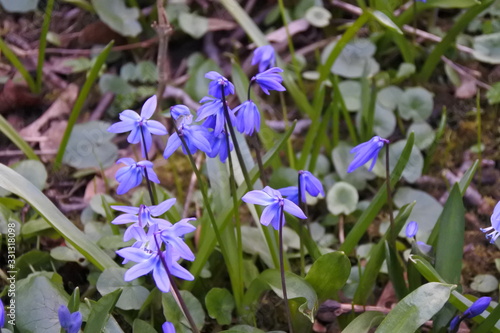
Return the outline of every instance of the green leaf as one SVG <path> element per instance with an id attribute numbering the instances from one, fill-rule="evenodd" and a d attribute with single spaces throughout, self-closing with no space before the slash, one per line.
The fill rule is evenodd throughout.
<path id="1" fill-rule="evenodd" d="M 479 274 L 474 277 L 474 278 L 470 285 L 470 288 L 481 293 L 489 293 L 494 291 L 498 289 L 499 285 L 499 283 L 498 279 L 494 276 L 490 274 Z"/>
<path id="2" fill-rule="evenodd" d="M 410 183 L 414 183 L 419 179 L 422 174 L 423 167 L 424 161 L 422 154 L 419 149 L 415 146 L 413 146 L 408 162 L 404 170 L 402 175 L 405 180 Z M 407 140 L 401 140 L 396 142 L 389 145 L 389 164 L 391 173 L 394 168 L 394 166 L 397 162 L 403 151 L 407 146 Z M 384 158 L 381 162 L 376 164 L 373 171 L 380 177 L 385 177 L 385 169 L 386 159 Z"/>
<path id="3" fill-rule="evenodd" d="M 315 290 L 320 302 L 329 299 L 333 299 L 337 298 L 337 291 L 341 289 L 345 284 L 350 274 L 351 268 L 350 261 L 344 253 L 338 251 L 336 252 L 328 253 L 322 256 L 314 262 L 305 278 L 305 279 Z"/>
<path id="4" fill-rule="evenodd" d="M 135 37 L 143 30 L 138 20 L 140 13 L 138 8 L 128 8 L 123 0 L 91 0 L 92 5 L 101 20 L 113 30 L 123 36 Z"/>
<path id="5" fill-rule="evenodd" d="M 139 319 L 135 319 L 133 323 L 133 332 L 136 333 L 157 333 L 157 332 L 153 326 L 152 326 L 147 322 Z"/>
<path id="6" fill-rule="evenodd" d="M 385 14 L 382 12 L 378 10 L 373 10 L 375 11 L 369 11 L 369 12 L 374 19 L 387 28 L 401 35 L 403 35 L 403 33 L 399 27 Z"/>
<path id="7" fill-rule="evenodd" d="M 357 191 L 355 187 L 350 184 L 346 182 L 337 182 L 330 189 L 327 193 L 326 197 L 326 201 L 328 209 L 333 215 L 338 215 L 343 214 L 348 215 L 355 211 L 357 204 L 359 200 L 359 196 Z"/>
<path id="8" fill-rule="evenodd" d="M 349 111 L 354 112 L 360 110 L 361 106 L 361 85 L 359 81 L 351 80 L 344 80 L 339 83 L 338 87 L 342 95 L 344 102 L 346 106 Z"/>
<path id="9" fill-rule="evenodd" d="M 478 169 L 479 165 L 479 160 L 475 160 L 474 162 L 469 168 L 463 175 L 459 182 L 459 185 L 460 191 L 462 195 L 463 196 L 468 188 L 472 180 Z"/>
<path id="10" fill-rule="evenodd" d="M 357 317 L 346 327 L 344 329 L 341 333 L 368 333 L 372 327 L 379 325 L 385 317 L 384 313 L 373 311 L 368 311 L 363 313 Z"/>
<path id="11" fill-rule="evenodd" d="M 87 320 L 85 328 L 84 333 L 89 333 L 102 332 L 104 328 L 108 322 L 109 318 L 122 291 L 119 289 L 113 292 L 103 296 L 100 300 L 92 304 L 91 311 Z"/>
<path id="12" fill-rule="evenodd" d="M 124 310 L 138 310 L 142 307 L 150 292 L 144 287 L 140 285 L 141 281 L 139 278 L 129 282 L 124 281 L 124 275 L 127 269 L 119 267 L 113 267 L 105 270 L 99 277 L 96 284 L 96 288 L 103 296 L 121 288 L 122 292 L 115 306 Z"/>
<path id="13" fill-rule="evenodd" d="M 305 14 L 304 17 L 310 24 L 316 27 L 321 28 L 328 26 L 330 22 L 331 16 L 332 16 L 330 12 L 323 7 L 317 6 L 313 6 L 308 9 Z"/>
<path id="14" fill-rule="evenodd" d="M 19 134 L 5 118 L 0 114 L 0 132 L 2 133 L 14 143 L 29 159 L 39 161 L 38 157 L 33 150 L 23 138 Z M 0 38 L 0 44 L 2 42 Z"/>
<path id="15" fill-rule="evenodd" d="M 492 105 L 500 103 L 500 82 L 497 82 L 487 91 L 486 96 L 488 99 L 489 104 Z"/>
<path id="16" fill-rule="evenodd" d="M 202 37 L 208 30 L 208 20 L 207 18 L 190 13 L 182 12 L 178 18 L 179 25 L 181 29 L 192 37 L 198 39 Z"/>
<path id="17" fill-rule="evenodd" d="M 158 78 L 158 71 L 157 67 L 155 63 L 151 61 L 140 61 L 135 67 L 135 78 L 140 82 L 145 83 L 149 83 L 153 84 L 157 82 Z"/>
<path id="18" fill-rule="evenodd" d="M 473 56 L 478 60 L 486 63 L 495 64 L 500 64 L 500 32 L 491 34 L 481 35 L 474 37 L 473 48 L 474 49 Z"/>
<path id="19" fill-rule="evenodd" d="M 432 127 L 426 122 L 414 122 L 408 129 L 407 135 L 408 134 L 414 131 L 415 135 L 415 143 L 418 148 L 422 150 L 427 149 L 434 141 L 435 137 L 435 133 Z"/>
<path id="20" fill-rule="evenodd" d="M 247 325 L 237 325 L 232 327 L 228 330 L 221 331 L 220 333 L 265 333 L 265 332 L 255 327 Z"/>
<path id="21" fill-rule="evenodd" d="M 44 165 L 40 161 L 34 160 L 26 160 L 18 163 L 12 166 L 12 169 L 28 180 L 40 190 L 44 189 L 48 175 Z"/>
<path id="22" fill-rule="evenodd" d="M 129 94 L 133 93 L 134 89 L 130 84 L 128 84 L 126 80 L 119 76 L 112 74 L 105 73 L 101 76 L 99 82 L 99 88 L 102 94 L 109 92 L 119 95 L 122 94 Z"/>
<path id="23" fill-rule="evenodd" d="M 171 292 L 162 294 L 162 300 L 163 312 L 166 320 L 172 323 L 175 327 L 177 333 L 190 332 L 189 325 L 182 311 L 177 304 Z M 198 329 L 202 330 L 205 320 L 205 313 L 202 306 L 197 298 L 190 293 L 189 291 L 181 290 L 180 293 L 185 302 L 187 307 L 189 310 Z"/>
<path id="24" fill-rule="evenodd" d="M 396 75 L 396 78 L 401 80 L 409 77 L 415 73 L 416 71 L 416 67 L 414 64 L 410 63 L 401 63 L 398 69 L 398 71 Z"/>
<path id="25" fill-rule="evenodd" d="M 399 100 L 403 94 L 403 90 L 400 88 L 396 86 L 389 86 L 380 90 L 377 95 L 377 104 L 378 104 L 386 109 L 393 111 L 395 110 L 398 104 Z"/>
<path id="26" fill-rule="evenodd" d="M 232 320 L 232 311 L 234 310 L 235 306 L 234 298 L 228 290 L 224 288 L 212 288 L 205 297 L 205 303 L 208 313 L 211 318 L 216 319 L 219 325 L 229 325 Z"/>
<path id="27" fill-rule="evenodd" d="M 201 100 L 205 96 L 206 96 L 209 84 L 210 81 L 203 76 L 210 71 L 214 71 L 221 72 L 221 70 L 217 64 L 211 59 L 204 60 L 189 68 L 188 75 L 189 73 L 189 78 L 185 85 L 185 90 L 193 99 L 197 100 Z"/>
<path id="28" fill-rule="evenodd" d="M 28 238 L 48 229 L 51 229 L 51 225 L 45 220 L 42 218 L 37 219 L 31 220 L 22 225 L 22 236 Z"/>
<path id="29" fill-rule="evenodd" d="M 423 88 L 419 87 L 410 88 L 405 91 L 400 98 L 398 102 L 398 109 L 400 114 L 403 119 L 408 120 L 424 121 L 431 115 L 434 105 L 433 99 L 433 95 L 427 90 Z"/>
<path id="30" fill-rule="evenodd" d="M 39 0 L 0 0 L 0 3 L 7 12 L 18 13 L 25 13 L 36 10 L 38 5 Z"/>
<path id="31" fill-rule="evenodd" d="M 440 310 L 449 299 L 451 291 L 457 287 L 453 285 L 431 282 L 420 287 L 407 296 L 396 305 L 381 323 L 377 330 L 378 333 L 401 333 L 414 332 Z"/>
<path id="32" fill-rule="evenodd" d="M 49 224 L 91 262 L 99 269 L 103 270 L 108 267 L 116 267 L 117 265 L 107 254 L 100 249 L 92 242 L 69 220 L 55 207 L 53 203 L 30 182 L 11 169 L 4 165 L 0 164 L 0 186 L 23 198 L 46 219 Z"/>
<path id="33" fill-rule="evenodd" d="M 52 258 L 59 261 L 72 262 L 82 263 L 85 259 L 79 252 L 69 247 L 65 246 L 60 246 L 53 248 L 50 250 L 50 254 Z"/>

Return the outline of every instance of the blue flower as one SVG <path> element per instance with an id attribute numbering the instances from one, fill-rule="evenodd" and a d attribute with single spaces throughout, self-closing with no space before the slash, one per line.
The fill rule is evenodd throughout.
<path id="1" fill-rule="evenodd" d="M 0 300 L 0 330 L 1 332 L 1 328 L 4 327 L 5 321 L 5 312 L 4 305 L 1 299 Z"/>
<path id="2" fill-rule="evenodd" d="M 268 206 L 263 210 L 260 222 L 266 226 L 271 224 L 275 230 L 279 230 L 280 225 L 279 225 L 282 220 L 282 227 L 285 222 L 284 211 L 301 219 L 305 219 L 306 217 L 302 210 L 294 203 L 288 199 L 283 198 L 280 192 L 267 186 L 262 190 L 254 190 L 247 193 L 242 197 L 242 200 L 247 203 Z"/>
<path id="3" fill-rule="evenodd" d="M 450 324 L 449 329 L 450 332 L 455 332 L 458 328 L 461 322 L 465 319 L 470 319 L 479 315 L 485 311 L 488 307 L 491 302 L 492 298 L 490 297 L 481 297 L 474 302 L 462 315 L 458 316 L 458 315 L 454 317 Z"/>
<path id="4" fill-rule="evenodd" d="M 174 327 L 173 323 L 167 321 L 162 325 L 162 329 L 163 333 L 176 333 L 175 327 Z"/>
<path id="5" fill-rule="evenodd" d="M 156 108 L 157 102 L 156 96 L 151 96 L 144 104 L 141 111 L 141 115 L 132 110 L 126 110 L 120 113 L 119 117 L 121 121 L 112 125 L 108 128 L 108 132 L 115 133 L 122 133 L 131 131 L 127 139 L 129 143 L 133 144 L 141 142 L 141 144 L 144 136 L 144 142 L 141 146 L 142 156 L 145 157 L 147 152 L 150 150 L 152 143 L 152 134 L 159 135 L 163 135 L 167 134 L 166 128 L 160 122 L 153 120 L 148 120 L 153 114 Z M 146 147 L 146 151 L 144 151 L 144 144 Z"/>
<path id="6" fill-rule="evenodd" d="M 494 244 L 496 240 L 500 235 L 500 202 L 498 202 L 495 207 L 493 213 L 491 217 L 491 222 L 492 226 L 487 228 L 480 228 L 481 231 L 485 233 L 489 232 L 486 236 L 487 239 L 490 239 L 490 243 Z"/>
<path id="7" fill-rule="evenodd" d="M 384 147 L 384 145 L 389 143 L 389 140 L 376 136 L 366 142 L 362 143 L 355 147 L 351 149 L 350 153 L 355 153 L 355 157 L 349 166 L 347 170 L 348 173 L 352 172 L 356 169 L 364 165 L 369 161 L 372 160 L 372 164 L 369 168 L 370 172 L 372 170 L 376 162 L 378 155 L 379 151 Z"/>
<path id="8" fill-rule="evenodd" d="M 267 70 L 256 75 L 251 80 L 254 81 L 260 86 L 264 93 L 270 95 L 269 90 L 284 91 L 286 90 L 282 83 L 283 79 L 279 73 L 284 71 L 282 69 L 277 67 L 274 67 Z"/>
<path id="9" fill-rule="evenodd" d="M 302 202 L 306 202 L 306 192 L 313 197 L 317 197 L 318 195 L 325 196 L 323 186 L 319 180 L 309 171 L 300 170 L 299 173 L 300 184 L 301 200 Z"/>
<path id="10" fill-rule="evenodd" d="M 196 229 L 189 221 L 195 220 L 195 218 L 185 218 L 170 226 L 164 229 L 159 231 L 161 239 L 166 243 L 171 245 L 173 247 L 180 257 L 186 260 L 193 261 L 195 258 L 194 254 L 184 241 L 183 236 L 188 233 L 195 231 Z"/>
<path id="11" fill-rule="evenodd" d="M 281 194 L 283 196 L 297 205 L 298 205 L 298 187 L 296 186 L 291 186 L 287 187 L 279 189 L 278 190 Z"/>
<path id="12" fill-rule="evenodd" d="M 163 292 L 169 292 L 171 287 L 168 275 L 162 261 L 165 262 L 171 274 L 172 275 L 182 279 L 191 281 L 194 280 L 194 276 L 187 270 L 177 263 L 177 261 L 180 257 L 170 244 L 166 244 L 166 251 L 159 251 L 158 249 L 152 250 L 129 247 L 118 250 L 116 253 L 127 260 L 133 261 L 138 263 L 125 272 L 124 277 L 124 281 L 131 281 L 139 277 L 147 274 L 153 271 L 153 278 L 159 290 Z"/>
<path id="13" fill-rule="evenodd" d="M 203 125 L 208 128 L 212 128 L 214 136 L 218 136 L 222 131 L 224 129 L 225 121 L 224 107 L 223 106 L 222 100 L 209 97 L 204 97 L 199 103 L 205 103 L 198 109 L 197 113 L 198 115 L 196 120 L 197 122 L 206 119 Z M 228 108 L 229 115 L 231 124 L 235 124 L 236 120 L 234 115 L 234 111 L 232 111 Z"/>
<path id="14" fill-rule="evenodd" d="M 224 90 L 224 96 L 233 95 L 235 91 L 234 86 L 229 80 L 220 74 L 214 71 L 211 71 L 205 74 L 205 78 L 212 80 L 209 84 L 209 91 L 208 89 L 209 94 L 217 98 L 221 99 L 222 95 L 221 86 Z"/>
<path id="15" fill-rule="evenodd" d="M 208 156 L 212 158 L 216 157 L 218 155 L 220 159 L 220 160 L 223 164 L 226 160 L 228 156 L 229 151 L 228 153 L 227 147 L 226 138 L 227 135 L 225 131 L 222 131 L 218 136 L 214 137 L 212 143 L 211 152 L 207 153 Z M 233 149 L 233 145 L 230 138 L 229 147 L 231 152 Z"/>
<path id="16" fill-rule="evenodd" d="M 116 179 L 119 183 L 116 193 L 120 195 L 126 193 L 131 189 L 141 184 L 143 177 L 145 177 L 145 169 L 147 172 L 149 180 L 156 183 L 160 183 L 158 178 L 153 169 L 153 163 L 149 161 L 141 161 L 136 163 L 132 158 L 121 158 L 115 163 L 119 164 L 122 163 L 127 165 L 119 169 L 116 174 Z"/>
<path id="17" fill-rule="evenodd" d="M 68 333 L 78 333 L 82 324 L 82 314 L 78 311 L 71 313 L 66 305 L 61 305 L 58 310 L 58 316 L 61 327 L 63 329 Z"/>
<path id="18" fill-rule="evenodd" d="M 252 135 L 254 131 L 259 132 L 261 120 L 260 119 L 260 112 L 255 104 L 252 100 L 248 100 L 243 103 L 232 110 L 237 113 L 236 118 L 236 126 L 239 132 L 248 135 Z"/>
<path id="19" fill-rule="evenodd" d="M 188 107 L 184 105 L 180 104 L 181 105 L 176 105 L 171 107 L 170 109 L 170 113 L 173 119 L 180 122 L 179 123 L 179 124 L 183 124 L 185 123 L 190 124 L 192 121 L 192 115 Z"/>
<path id="20" fill-rule="evenodd" d="M 418 231 L 418 223 L 414 221 L 410 221 L 407 225 L 405 231 L 407 239 L 408 238 L 414 238 Z"/>
<path id="21" fill-rule="evenodd" d="M 182 146 L 183 153 L 188 155 L 188 153 L 183 145 L 179 135 L 183 136 L 184 139 L 189 149 L 189 153 L 192 154 L 196 153 L 198 149 L 206 153 L 211 153 L 211 142 L 213 139 L 213 137 L 209 131 L 205 127 L 198 125 L 193 125 L 185 123 L 178 128 L 179 134 L 173 133 L 169 138 L 163 155 L 165 159 L 168 159 L 178 148 Z"/>
<path id="22" fill-rule="evenodd" d="M 158 217 L 162 215 L 167 211 L 175 204 L 176 200 L 175 198 L 171 198 L 173 199 L 168 199 L 157 205 L 151 206 L 147 206 L 142 204 L 138 207 L 128 206 L 110 206 L 115 210 L 126 213 L 115 218 L 111 223 L 116 224 L 136 223 L 142 228 L 155 224 L 162 223 L 163 220 L 155 218 L 153 217 Z"/>
<path id="23" fill-rule="evenodd" d="M 271 67 L 275 66 L 276 61 L 274 48 L 270 45 L 265 45 L 255 49 L 253 58 L 251 64 L 254 65 L 259 64 L 259 72 L 262 72 L 266 70 Z"/>

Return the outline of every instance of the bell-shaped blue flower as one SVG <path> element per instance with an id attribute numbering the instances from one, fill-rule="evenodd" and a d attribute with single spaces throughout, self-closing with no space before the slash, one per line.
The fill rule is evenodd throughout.
<path id="1" fill-rule="evenodd" d="M 191 281 L 194 280 L 194 276 L 187 270 L 177 263 L 180 258 L 179 254 L 173 249 L 172 245 L 166 243 L 166 251 L 159 251 L 158 248 L 152 250 L 129 247 L 118 250 L 116 253 L 125 259 L 138 263 L 125 272 L 124 276 L 124 280 L 128 282 L 145 275 L 153 271 L 153 278 L 159 290 L 163 292 L 169 292 L 171 285 L 165 268 L 163 264 L 164 261 L 172 275 L 182 279 Z"/>
<path id="2" fill-rule="evenodd" d="M 313 197 L 316 197 L 320 195 L 324 197 L 325 195 L 322 183 L 309 171 L 300 170 L 299 172 L 301 199 L 302 202 L 306 202 L 306 192 Z"/>
<path id="3" fill-rule="evenodd" d="M 117 181 L 120 182 L 116 192 L 120 195 L 126 193 L 131 189 L 141 184 L 143 177 L 145 177 L 145 170 L 147 171 L 148 179 L 153 182 L 160 183 L 158 178 L 153 169 L 153 163 L 149 161 L 144 161 L 136 162 L 131 158 L 121 158 L 115 163 L 119 164 L 122 163 L 127 166 L 121 168 L 117 171 L 115 176 Z"/>
<path id="4" fill-rule="evenodd" d="M 418 223 L 414 221 L 410 221 L 407 225 L 405 231 L 406 237 L 409 238 L 414 238 L 418 231 Z"/>
<path id="5" fill-rule="evenodd" d="M 178 132 L 172 134 L 169 138 L 163 155 L 165 159 L 171 156 L 178 148 L 182 146 L 183 154 L 188 154 L 185 148 L 182 144 L 182 141 L 179 136 L 180 134 L 184 139 L 191 155 L 192 154 L 196 153 L 198 149 L 208 154 L 211 152 L 211 143 L 213 139 L 212 134 L 208 131 L 206 127 L 184 123 L 178 128 Z"/>
<path id="6" fill-rule="evenodd" d="M 276 65 L 276 61 L 275 50 L 271 45 L 265 45 L 255 49 L 251 65 L 259 64 L 259 72 L 262 72 Z"/>
<path id="7" fill-rule="evenodd" d="M 225 162 L 227 158 L 229 153 L 227 147 L 226 137 L 227 135 L 224 129 L 219 135 L 213 138 L 212 143 L 211 152 L 207 153 L 207 157 L 208 156 L 212 158 L 216 157 L 218 155 L 221 162 L 223 163 Z M 233 144 L 230 137 L 229 138 L 230 142 L 229 143 L 229 148 L 231 152 L 233 149 Z"/>
<path id="8" fill-rule="evenodd" d="M 173 119 L 177 121 L 179 125 L 186 123 L 188 124 L 192 123 L 192 115 L 188 107 L 184 105 L 180 104 L 178 105 L 172 106 L 170 109 L 170 113 Z"/>
<path id="9" fill-rule="evenodd" d="M 480 230 L 485 233 L 489 233 L 486 236 L 487 239 L 490 239 L 490 243 L 495 243 L 496 239 L 500 236 L 500 202 L 498 202 L 495 207 L 492 215 L 491 216 L 491 222 L 492 226 L 487 228 L 481 228 Z"/>
<path id="10" fill-rule="evenodd" d="M 281 220 L 283 226 L 285 223 L 284 211 L 301 219 L 305 219 L 306 217 L 302 210 L 293 202 L 285 198 L 283 198 L 280 192 L 267 186 L 262 190 L 254 190 L 247 193 L 242 197 L 243 201 L 248 203 L 266 206 L 262 213 L 260 223 L 266 226 L 271 224 L 275 230 L 279 230 Z"/>
<path id="11" fill-rule="evenodd" d="M 205 74 L 205 78 L 212 80 L 209 84 L 209 88 L 208 90 L 209 94 L 217 98 L 222 99 L 222 89 L 224 89 L 224 97 L 229 95 L 234 94 L 235 90 L 234 85 L 226 78 L 220 74 L 214 71 L 211 71 Z"/>
<path id="12" fill-rule="evenodd" d="M 236 113 L 236 126 L 239 132 L 248 135 L 252 135 L 254 131 L 259 132 L 260 130 L 260 122 L 261 124 L 260 112 L 255 104 L 252 100 L 248 100 L 243 103 L 232 110 Z"/>
<path id="13" fill-rule="evenodd" d="M 254 81 L 260 86 L 264 93 L 270 95 L 269 90 L 284 91 L 286 90 L 282 83 L 283 79 L 279 73 L 283 72 L 282 68 L 277 67 L 273 67 L 263 72 L 256 74 L 251 80 Z"/>
<path id="14" fill-rule="evenodd" d="M 137 112 L 130 110 L 126 110 L 120 113 L 119 117 L 121 121 L 112 125 L 107 130 L 112 133 L 122 133 L 130 131 L 127 141 L 132 144 L 135 144 L 141 142 L 141 146 L 142 156 L 145 157 L 147 152 L 150 150 L 152 143 L 152 134 L 159 135 L 163 135 L 167 134 L 167 131 L 163 124 L 157 121 L 149 119 L 156 110 L 157 100 L 156 96 L 152 96 L 143 105 L 140 116 Z M 146 147 L 146 151 L 144 151 L 144 146 Z M 142 142 L 144 138 L 144 143 Z"/>
<path id="15" fill-rule="evenodd" d="M 199 103 L 204 103 L 197 111 L 198 117 L 197 115 L 196 122 L 200 121 L 205 120 L 203 126 L 213 129 L 213 135 L 218 136 L 222 131 L 224 129 L 225 121 L 224 107 L 222 101 L 218 99 L 210 97 L 204 97 Z M 230 119 L 230 123 L 233 124 L 237 121 L 234 115 L 234 111 L 231 111 L 228 107 L 228 111 Z"/>
<path id="16" fill-rule="evenodd" d="M 64 329 L 66 333 L 78 333 L 82 324 L 82 314 L 78 311 L 71 313 L 66 305 L 61 305 L 58 310 L 58 316 L 60 324 L 62 329 Z"/>
<path id="17" fill-rule="evenodd" d="M 356 169 L 364 165 L 369 161 L 372 160 L 372 162 L 369 168 L 370 172 L 372 170 L 376 162 L 378 155 L 379 151 L 384 147 L 384 145 L 389 143 L 389 140 L 382 138 L 378 136 L 374 136 L 373 138 L 366 142 L 362 143 L 355 147 L 351 149 L 350 153 L 355 153 L 355 157 L 349 166 L 347 170 L 348 173 L 352 172 Z"/>

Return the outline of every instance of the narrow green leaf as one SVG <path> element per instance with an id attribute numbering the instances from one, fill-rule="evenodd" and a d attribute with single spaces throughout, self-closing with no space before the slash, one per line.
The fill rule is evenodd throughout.
<path id="1" fill-rule="evenodd" d="M 39 161 L 39 157 L 35 153 L 29 145 L 18 133 L 2 115 L 0 115 L 0 131 L 16 145 L 29 159 L 35 160 Z"/>
<path id="2" fill-rule="evenodd" d="M 398 253 L 395 248 L 389 245 L 388 241 L 385 241 L 385 246 L 386 260 L 389 276 L 392 283 L 398 299 L 403 299 L 408 293 L 408 289 L 405 282 L 404 272 L 402 266 L 402 262 L 400 258 Z"/>
<path id="3" fill-rule="evenodd" d="M 73 128 L 88 96 L 98 76 L 100 71 L 106 60 L 114 43 L 113 41 L 107 45 L 97 57 L 81 90 L 71 112 L 66 129 L 63 135 L 56 158 L 54 162 L 54 168 L 59 168 L 62 162 L 67 145 Z"/>
<path id="4" fill-rule="evenodd" d="M 343 252 L 337 251 L 338 252 L 327 253 L 316 260 L 313 264 L 305 278 L 305 279 L 315 290 L 320 301 L 337 298 L 337 291 L 341 289 L 345 284 L 350 275 L 351 267 L 350 261 Z"/>
<path id="5" fill-rule="evenodd" d="M 344 329 L 341 333 L 366 333 L 370 332 L 372 327 L 379 325 L 385 317 L 384 313 L 373 311 L 369 311 L 363 313 L 357 317 L 346 327 Z"/>
<path id="6" fill-rule="evenodd" d="M 70 298 L 70 300 L 68 306 L 69 311 L 72 313 L 79 310 L 80 306 L 80 292 L 79 287 L 76 287 L 73 292 Z"/>
<path id="7" fill-rule="evenodd" d="M 45 51 L 47 43 L 47 35 L 49 31 L 50 21 L 52 16 L 52 12 L 54 4 L 54 0 L 48 0 L 46 5 L 44 19 L 40 36 L 39 42 L 38 59 L 36 73 L 36 92 L 40 93 L 42 89 L 43 75 L 43 68 L 45 60 Z"/>
<path id="8" fill-rule="evenodd" d="M 464 196 L 466 191 L 478 169 L 479 165 L 479 160 L 475 160 L 472 166 L 469 167 L 469 168 L 464 174 L 459 182 L 459 186 L 460 190 L 462 196 Z"/>
<path id="9" fill-rule="evenodd" d="M 102 332 L 115 305 L 122 291 L 121 289 L 117 289 L 117 290 L 104 296 L 98 301 L 92 305 L 91 311 L 85 327 L 84 333 L 89 333 Z"/>
<path id="10" fill-rule="evenodd" d="M 30 182 L 11 169 L 4 165 L 0 164 L 0 186 L 9 191 L 23 198 L 35 209 L 39 212 L 54 229 L 100 270 L 111 267 L 117 267 L 117 264 L 103 251 L 99 248 L 69 220 L 55 206 L 43 193 Z"/>
<path id="11" fill-rule="evenodd" d="M 451 291 L 457 287 L 453 285 L 432 282 L 424 285 L 408 295 L 396 305 L 381 323 L 377 330 L 377 333 L 401 333 L 414 332 L 427 321 L 443 307 L 450 297 Z"/>
<path id="12" fill-rule="evenodd" d="M 350 231 L 340 249 L 342 251 L 348 254 L 353 250 L 381 209 L 386 202 L 387 198 L 386 186 L 384 184 L 379 190 L 369 205 L 360 217 L 351 231 Z M 393 170 L 390 177 L 391 188 L 395 188 L 394 187 L 401 177 L 407 163 L 408 163 L 414 143 L 414 134 L 412 133 L 409 137 L 400 157 Z"/>
<path id="13" fill-rule="evenodd" d="M 12 51 L 2 38 L 0 38 L 0 50 L 10 63 L 14 66 L 24 79 L 33 93 L 36 93 L 37 89 L 35 82 L 25 67 L 16 55 Z"/>

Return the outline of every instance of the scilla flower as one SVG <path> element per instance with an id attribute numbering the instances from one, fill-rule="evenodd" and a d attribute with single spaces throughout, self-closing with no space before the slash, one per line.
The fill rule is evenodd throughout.
<path id="1" fill-rule="evenodd" d="M 154 218 L 160 216 L 167 212 L 175 203 L 177 199 L 173 198 L 172 199 L 168 199 L 157 205 L 153 206 L 147 206 L 142 204 L 138 207 L 128 206 L 110 206 L 115 210 L 120 211 L 125 213 L 115 218 L 111 223 L 116 224 L 136 223 L 142 228 L 153 225 L 158 223 L 160 219 Z"/>
<path id="2" fill-rule="evenodd" d="M 151 182 L 160 183 L 158 178 L 153 169 L 153 163 L 149 161 L 144 161 L 136 162 L 131 158 L 121 158 L 115 163 L 119 164 L 122 163 L 126 165 L 126 166 L 119 169 L 116 173 L 116 179 L 119 183 L 116 193 L 120 195 L 126 193 L 131 189 L 141 184 L 143 177 L 145 177 L 147 171 L 148 178 Z"/>
<path id="3" fill-rule="evenodd" d="M 251 64 L 254 65 L 259 64 L 259 72 L 262 72 L 266 70 L 271 67 L 275 66 L 276 61 L 275 56 L 275 52 L 272 46 L 270 45 L 265 45 L 255 49 L 253 58 Z"/>
<path id="4" fill-rule="evenodd" d="M 286 90 L 282 83 L 283 79 L 279 73 L 283 72 L 282 68 L 274 67 L 269 69 L 254 76 L 251 80 L 256 82 L 260 86 L 264 93 L 270 95 L 269 90 L 284 91 Z"/>
<path id="5" fill-rule="evenodd" d="M 449 328 L 449 332 L 456 332 L 461 322 L 465 319 L 470 319 L 479 315 L 488 308 L 491 301 L 491 297 L 481 297 L 474 302 L 462 315 L 458 315 L 454 317 L 450 324 Z"/>
<path id="6" fill-rule="evenodd" d="M 236 113 L 236 126 L 239 132 L 248 135 L 252 135 L 254 131 L 259 132 L 260 130 L 260 112 L 255 104 L 252 100 L 248 100 L 232 110 Z"/>
<path id="7" fill-rule="evenodd" d="M 300 183 L 299 183 L 301 194 L 301 201 L 306 203 L 306 191 L 310 196 L 316 197 L 320 195 L 324 197 L 325 195 L 322 183 L 309 171 L 300 170 L 299 175 Z"/>
<path id="8" fill-rule="evenodd" d="M 217 136 L 223 131 L 225 122 L 224 106 L 221 100 L 210 97 L 205 97 L 199 102 L 204 104 L 198 109 L 197 113 L 198 115 L 196 119 L 197 122 L 206 119 L 203 126 L 213 129 L 213 135 Z M 235 124 L 236 120 L 234 115 L 234 111 L 232 111 L 228 108 L 229 115 L 231 124 Z"/>
<path id="9" fill-rule="evenodd" d="M 410 221 L 407 225 L 405 231 L 406 237 L 409 238 L 414 238 L 418 231 L 418 223 L 414 221 Z"/>
<path id="10" fill-rule="evenodd" d="M 298 205 L 298 187 L 296 186 L 291 186 L 287 187 L 279 189 L 278 190 L 281 194 L 283 196 L 297 205 Z"/>
<path id="11" fill-rule="evenodd" d="M 491 217 L 491 222 L 492 226 L 487 228 L 481 228 L 480 230 L 485 233 L 489 233 L 486 236 L 487 239 L 490 239 L 490 243 L 495 243 L 496 239 L 500 236 L 500 202 L 498 202 L 495 207 L 493 213 Z"/>
<path id="12" fill-rule="evenodd" d="M 78 311 L 71 313 L 66 305 L 61 305 L 58 311 L 58 316 L 60 324 L 62 329 L 64 329 L 66 333 L 78 333 L 82 324 L 82 314 Z"/>
<path id="13" fill-rule="evenodd" d="M 179 125 L 186 123 L 190 124 L 192 121 L 192 115 L 188 107 L 184 105 L 180 104 L 181 105 L 176 105 L 171 107 L 170 109 L 170 113 L 173 119 L 177 121 L 178 121 Z"/>
<path id="14" fill-rule="evenodd" d="M 163 155 L 165 159 L 171 156 L 178 148 L 182 146 L 183 154 L 188 154 L 185 148 L 182 144 L 182 141 L 179 136 L 180 135 L 183 137 L 189 149 L 189 154 L 194 154 L 198 149 L 206 153 L 211 153 L 211 142 L 213 139 L 212 135 L 208 132 L 207 128 L 199 125 L 193 125 L 187 122 L 185 122 L 178 128 L 178 132 L 172 134 L 169 138 Z"/>
<path id="15" fill-rule="evenodd" d="M 385 144 L 389 144 L 389 140 L 376 136 L 366 142 L 362 143 L 355 147 L 351 149 L 350 153 L 355 153 L 354 159 L 349 166 L 347 170 L 348 173 L 352 172 L 356 169 L 364 165 L 371 160 L 373 160 L 369 168 L 370 172 L 372 170 L 376 162 L 378 155 L 379 151 L 383 148 Z"/>
<path id="16" fill-rule="evenodd" d="M 207 155 L 208 156 L 212 158 L 219 156 L 220 161 L 223 163 L 225 162 L 227 158 L 229 153 L 227 147 L 226 137 L 227 135 L 225 131 L 223 130 L 218 136 L 214 137 L 212 143 L 211 152 L 208 152 Z M 233 144 L 231 140 L 231 138 L 229 138 L 230 142 L 229 143 L 229 148 L 231 152 L 233 149 Z"/>
<path id="17" fill-rule="evenodd" d="M 224 97 L 229 95 L 234 94 L 235 90 L 234 89 L 234 85 L 226 78 L 220 74 L 214 71 L 211 71 L 205 74 L 205 78 L 212 80 L 209 84 L 209 91 L 208 89 L 209 94 L 217 98 L 222 98 L 222 93 L 221 89 L 224 88 Z"/>
<path id="18" fill-rule="evenodd" d="M 143 105 L 140 116 L 138 113 L 132 110 L 126 110 L 120 113 L 119 117 L 121 121 L 112 125 L 108 128 L 108 132 L 115 133 L 122 133 L 130 131 L 127 141 L 132 144 L 138 143 L 144 141 L 141 145 L 142 156 L 145 157 L 147 152 L 150 150 L 152 143 L 152 134 L 159 135 L 163 135 L 167 134 L 166 128 L 159 122 L 154 120 L 148 120 L 153 114 L 156 108 L 157 102 L 156 96 L 152 96 Z M 146 146 L 146 151 L 144 151 L 144 144 Z"/>
<path id="19" fill-rule="evenodd" d="M 254 190 L 247 193 L 242 197 L 243 201 L 248 203 L 267 206 L 263 211 L 260 221 L 265 226 L 271 224 L 275 230 L 278 230 L 280 226 L 280 221 L 282 221 L 282 227 L 285 222 L 284 211 L 301 219 L 305 219 L 306 217 L 302 210 L 297 205 L 291 201 L 282 197 L 281 193 L 279 191 L 275 190 L 268 186 L 267 186 L 262 190 Z"/>

